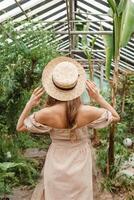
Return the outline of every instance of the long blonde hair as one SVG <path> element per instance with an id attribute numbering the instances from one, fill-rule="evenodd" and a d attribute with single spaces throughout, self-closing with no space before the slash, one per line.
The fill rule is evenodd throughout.
<path id="1" fill-rule="evenodd" d="M 76 119 L 78 112 L 78 110 L 81 104 L 81 100 L 80 97 L 78 97 L 74 99 L 69 101 L 66 101 L 66 113 L 67 127 L 65 127 L 71 129 L 70 134 L 70 138 L 72 141 L 77 140 L 77 134 L 75 132 L 76 127 L 77 129 L 77 124 Z M 56 104 L 60 103 L 62 102 L 48 95 L 45 106 L 48 107 L 48 106 L 52 106 Z"/>

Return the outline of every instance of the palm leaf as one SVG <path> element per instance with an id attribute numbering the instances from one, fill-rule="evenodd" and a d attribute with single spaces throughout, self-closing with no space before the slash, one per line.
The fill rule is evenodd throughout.
<path id="1" fill-rule="evenodd" d="M 120 47 L 125 47 L 127 44 L 131 36 L 134 31 L 134 1 L 132 0 L 127 0 L 126 6 L 122 16 L 122 27 L 121 36 L 120 43 Z"/>

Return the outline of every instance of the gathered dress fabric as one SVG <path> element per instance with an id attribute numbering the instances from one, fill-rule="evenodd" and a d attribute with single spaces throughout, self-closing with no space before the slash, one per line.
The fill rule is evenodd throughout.
<path id="1" fill-rule="evenodd" d="M 97 129 L 105 127 L 112 121 L 112 114 L 107 110 L 105 110 L 101 117 L 85 126 L 78 128 L 74 130 L 78 137 L 76 141 L 72 142 L 70 139 L 70 129 L 60 129 L 47 126 L 39 123 L 35 121 L 34 113 L 25 119 L 24 122 L 25 126 L 30 132 L 41 133 L 49 132 L 52 142 L 49 147 L 46 158 L 44 169 L 44 179 L 42 187 L 42 192 L 44 195 L 44 200 L 93 200 L 92 172 L 92 163 L 91 148 L 91 144 L 88 132 L 88 128 L 93 128 Z M 40 200 L 39 198 L 35 200 Z M 43 192 L 44 189 L 44 194 Z"/>

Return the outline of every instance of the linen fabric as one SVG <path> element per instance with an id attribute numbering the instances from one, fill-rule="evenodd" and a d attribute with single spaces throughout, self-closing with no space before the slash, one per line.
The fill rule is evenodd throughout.
<path id="1" fill-rule="evenodd" d="M 41 124 L 36 121 L 34 117 L 35 113 L 31 115 L 24 120 L 25 127 L 31 132 L 44 133 L 49 132 L 52 142 L 49 147 L 46 158 L 44 169 L 44 181 L 42 187 L 42 195 L 44 189 L 44 200 L 93 200 L 92 172 L 91 143 L 89 139 L 88 128 L 102 128 L 108 126 L 112 119 L 112 114 L 107 110 L 105 110 L 101 117 L 85 126 L 75 129 L 77 136 L 78 134 L 78 139 L 75 143 L 70 141 L 70 129 L 59 129 L 51 127 Z M 41 200 L 39 196 L 39 198 L 35 200 Z"/>

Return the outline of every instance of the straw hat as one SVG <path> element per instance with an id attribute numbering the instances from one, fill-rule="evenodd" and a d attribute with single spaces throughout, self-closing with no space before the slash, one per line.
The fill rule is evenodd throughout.
<path id="1" fill-rule="evenodd" d="M 63 101 L 68 101 L 74 99 L 78 97 L 82 94 L 85 89 L 85 85 L 86 77 L 85 71 L 80 63 L 73 59 L 68 57 L 61 56 L 56 58 L 51 61 L 46 65 L 42 74 L 42 83 L 45 90 L 50 96 L 58 100 Z"/>

